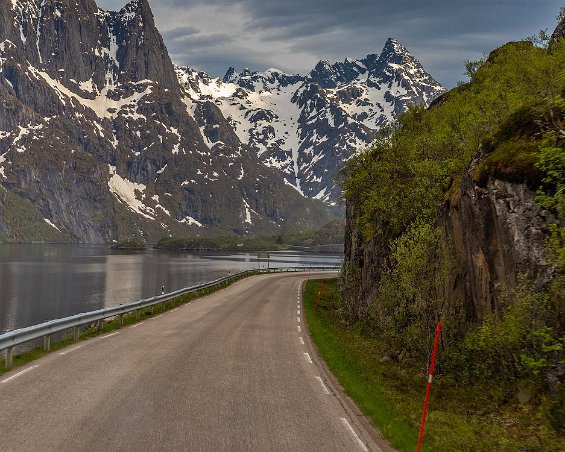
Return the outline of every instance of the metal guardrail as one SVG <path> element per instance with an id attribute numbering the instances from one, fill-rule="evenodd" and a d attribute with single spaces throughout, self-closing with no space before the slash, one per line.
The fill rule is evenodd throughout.
<path id="1" fill-rule="evenodd" d="M 337 271 L 342 267 L 294 267 L 284 268 L 249 270 L 237 273 L 205 283 L 178 290 L 170 293 L 112 307 L 75 315 L 46 322 L 36 325 L 11 331 L 0 335 L 0 352 L 5 350 L 5 367 L 12 368 L 15 347 L 43 338 L 43 347 L 46 351 L 50 350 L 52 335 L 73 329 L 74 340 L 78 340 L 80 336 L 80 328 L 87 325 L 98 324 L 98 328 L 102 329 L 104 319 L 119 317 L 121 324 L 125 314 L 135 312 L 139 320 L 141 314 L 141 310 L 161 304 L 164 310 L 166 302 L 176 299 L 180 296 L 220 285 L 226 282 L 244 277 L 249 274 L 266 273 L 317 271 Z"/>

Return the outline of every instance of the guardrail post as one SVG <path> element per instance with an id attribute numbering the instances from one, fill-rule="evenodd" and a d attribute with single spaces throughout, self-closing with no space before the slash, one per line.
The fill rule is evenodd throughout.
<path id="1" fill-rule="evenodd" d="M 43 347 L 44 351 L 48 352 L 50 351 L 51 341 L 51 336 L 49 335 L 47 335 L 43 337 Z"/>
<path id="2" fill-rule="evenodd" d="M 162 306 L 161 307 L 163 312 L 165 309 L 165 307 L 166 301 L 164 301 L 162 302 Z"/>
<path id="3" fill-rule="evenodd" d="M 74 341 L 78 341 L 80 337 L 80 327 L 77 326 L 73 328 L 73 335 Z"/>
<path id="4" fill-rule="evenodd" d="M 124 322 L 124 314 L 120 314 L 119 317 L 119 321 L 121 326 L 123 326 Z"/>
<path id="5" fill-rule="evenodd" d="M 103 321 L 102 319 L 97 321 L 98 325 L 97 326 L 98 332 L 101 332 L 103 329 Z"/>
<path id="6" fill-rule="evenodd" d="M 136 319 L 139 321 L 141 317 L 141 310 L 139 309 L 137 310 L 136 311 Z"/>
<path id="7" fill-rule="evenodd" d="M 12 367 L 13 363 L 14 347 L 9 347 L 11 348 L 6 349 L 5 358 L 5 363 L 4 363 L 6 368 L 9 369 Z"/>

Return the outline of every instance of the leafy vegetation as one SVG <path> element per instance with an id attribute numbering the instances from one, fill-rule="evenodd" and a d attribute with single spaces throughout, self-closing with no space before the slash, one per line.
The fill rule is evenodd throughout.
<path id="1" fill-rule="evenodd" d="M 442 356 L 439 362 L 440 376 L 454 385 L 477 386 L 497 407 L 514 406 L 518 394 L 527 394 L 528 408 L 545 427 L 563 432 L 565 405 L 563 377 L 565 334 L 565 216 L 565 39 L 547 49 L 526 41 L 510 43 L 494 51 L 485 60 L 465 63 L 470 80 L 437 99 L 429 109 L 415 108 L 400 117 L 394 127 L 382 131 L 370 148 L 349 161 L 342 173 L 343 185 L 356 227 L 365 243 L 374 243 L 379 255 L 378 285 L 364 291 L 358 262 L 349 262 L 343 272 L 338 312 L 344 325 L 352 329 L 359 328 L 365 338 L 380 341 L 387 357 L 402 366 L 412 365 L 425 373 L 435 325 L 439 319 L 449 324 L 442 337 Z M 554 268 L 550 282 L 537 287 L 525 276 L 516 290 L 506 290 L 501 309 L 490 313 L 479 325 L 466 317 L 461 306 L 453 302 L 448 282 L 454 280 L 458 264 L 451 258 L 453 243 L 437 222 L 443 205 L 456 204 L 464 175 L 470 167 L 475 183 L 484 184 L 490 178 L 527 184 L 537 192 L 537 203 L 545 209 L 549 263 Z M 358 302 L 370 298 L 368 307 Z"/>
<path id="2" fill-rule="evenodd" d="M 21 242 L 27 241 L 36 242 L 59 243 L 69 243 L 73 241 L 69 234 L 61 232 L 49 225 L 41 214 L 31 202 L 6 189 L 0 187 L 0 217 L 4 221 L 0 223 L 0 231 L 7 229 L 6 233 L 0 232 L 0 243 Z"/>
<path id="3" fill-rule="evenodd" d="M 145 250 L 146 246 L 141 242 L 135 239 L 128 239 L 130 240 L 125 240 L 114 244 L 112 245 L 112 249 L 123 250 L 130 250 L 134 251 L 141 250 Z"/>
<path id="4" fill-rule="evenodd" d="M 339 279 L 326 280 L 315 314 L 313 306 L 317 297 L 320 281 L 312 280 L 306 284 L 304 294 L 304 311 L 307 321 L 308 329 L 317 350 L 346 392 L 357 404 L 363 413 L 369 417 L 392 446 L 401 451 L 414 451 L 416 447 L 426 385 L 426 372 L 419 372 L 410 364 L 387 359 L 388 339 L 367 335 L 363 330 L 363 325 L 359 323 L 349 328 L 343 328 L 342 306 Z M 565 439 L 558 436 L 536 409 L 527 404 L 508 405 L 500 406 L 499 400 L 481 386 L 440 374 L 434 380 L 424 441 L 424 450 L 444 451 L 463 450 L 564 450 Z M 547 411 L 551 412 L 550 401 L 547 397 L 541 403 L 548 406 Z"/>
<path id="5" fill-rule="evenodd" d="M 345 222 L 341 220 L 334 220 L 317 231 L 309 231 L 301 233 L 294 233 L 285 235 L 260 237 L 240 237 L 234 236 L 212 237 L 203 237 L 197 236 L 178 238 L 172 237 L 162 238 L 155 247 L 161 249 L 192 250 L 243 251 L 282 250 L 292 247 L 300 247 L 319 252 L 341 252 L 343 248 Z"/>

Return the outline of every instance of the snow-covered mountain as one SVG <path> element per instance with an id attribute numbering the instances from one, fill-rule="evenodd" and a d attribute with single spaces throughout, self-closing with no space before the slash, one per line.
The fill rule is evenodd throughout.
<path id="1" fill-rule="evenodd" d="M 398 42 L 390 39 L 381 55 L 332 65 L 321 61 L 308 76 L 289 75 L 275 69 L 260 73 L 230 69 L 223 80 L 172 64 L 147 0 L 133 0 L 116 13 L 99 10 L 94 0 L 0 0 L 0 240 L 75 240 L 101 243 L 135 236 L 147 241 L 171 235 L 202 234 L 270 234 L 318 227 L 329 221 L 328 205 L 340 199 L 333 179 L 339 166 L 359 148 L 368 145 L 376 129 L 412 103 L 426 104 L 442 90 Z"/>
<path id="2" fill-rule="evenodd" d="M 274 68 L 263 72 L 253 72 L 245 68 L 240 74 L 230 67 L 223 79 L 211 78 L 208 74 L 186 67 L 177 67 L 176 72 L 186 97 L 195 103 L 212 102 L 221 110 L 242 143 L 247 143 L 266 166 L 280 170 L 288 183 L 304 196 L 319 199 L 331 204 L 338 203 L 341 195 L 334 179 L 340 167 L 354 153 L 370 144 L 377 129 L 393 121 L 395 116 L 413 105 L 427 105 L 445 90 L 423 68 L 421 64 L 395 39 L 389 38 L 380 55 L 371 55 L 359 60 L 346 59 L 342 64 L 320 61 L 307 76 L 287 74 Z"/>
<path id="3" fill-rule="evenodd" d="M 305 198 L 286 185 L 281 173 L 264 165 L 236 135 L 214 103 L 194 103 L 184 95 L 162 39 L 157 29 L 147 0 L 133 0 L 118 12 L 107 12 L 98 8 L 94 0 L 0 0 L 0 241 L 6 236 L 18 240 L 62 240 L 70 238 L 87 242 L 104 242 L 136 236 L 148 240 L 157 240 L 164 236 L 194 234 L 263 234 L 321 226 L 330 219 L 323 204 Z"/>

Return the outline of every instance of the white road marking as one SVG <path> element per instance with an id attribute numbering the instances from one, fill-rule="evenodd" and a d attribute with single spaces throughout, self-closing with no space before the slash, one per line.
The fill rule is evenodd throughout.
<path id="1" fill-rule="evenodd" d="M 36 365 L 34 365 L 19 372 L 11 376 L 0 382 L 1 383 L 5 383 L 10 381 L 32 370 L 40 366 Z"/>
<path id="2" fill-rule="evenodd" d="M 300 309 L 297 309 L 297 315 L 300 315 Z"/>
<path id="3" fill-rule="evenodd" d="M 301 328 L 302 327 L 298 326 L 297 327 L 298 332 L 301 332 Z"/>
<path id="4" fill-rule="evenodd" d="M 364 443 L 361 440 L 346 418 L 340 418 L 340 419 L 342 423 L 349 432 L 351 433 L 360 449 L 366 452 L 368 452 L 368 450 Z"/>
<path id="5" fill-rule="evenodd" d="M 304 356 L 307 363 L 312 364 L 312 360 L 309 354 L 310 353 L 304 353 Z"/>
<path id="6" fill-rule="evenodd" d="M 100 337 L 100 340 L 108 338 L 115 335 L 119 334 L 119 332 L 115 332 L 113 333 L 112 333 L 102 337 Z"/>
<path id="7" fill-rule="evenodd" d="M 300 317 L 297 317 L 297 322 L 300 323 L 301 321 Z"/>
<path id="8" fill-rule="evenodd" d="M 163 314 L 160 314 L 160 315 L 150 318 L 152 319 L 156 319 L 162 317 Z"/>
<path id="9" fill-rule="evenodd" d="M 135 328 L 143 324 L 145 322 L 140 322 L 138 323 L 137 323 L 131 326 L 130 328 Z"/>
<path id="10" fill-rule="evenodd" d="M 300 344 L 304 345 L 305 344 L 303 338 L 301 337 L 299 337 L 299 340 Z"/>
<path id="11" fill-rule="evenodd" d="M 59 353 L 59 355 L 61 355 L 63 356 L 69 353 L 71 353 L 83 347 L 84 345 L 85 344 L 81 345 L 71 348 Z"/>
<path id="12" fill-rule="evenodd" d="M 317 379 L 322 387 L 323 393 L 326 394 L 330 394 L 330 392 L 327 388 L 325 384 L 321 378 L 322 377 L 316 376 L 315 378 Z"/>
<path id="13" fill-rule="evenodd" d="M 172 310 L 169 312 L 174 312 L 178 310 L 180 308 L 176 308 Z"/>

